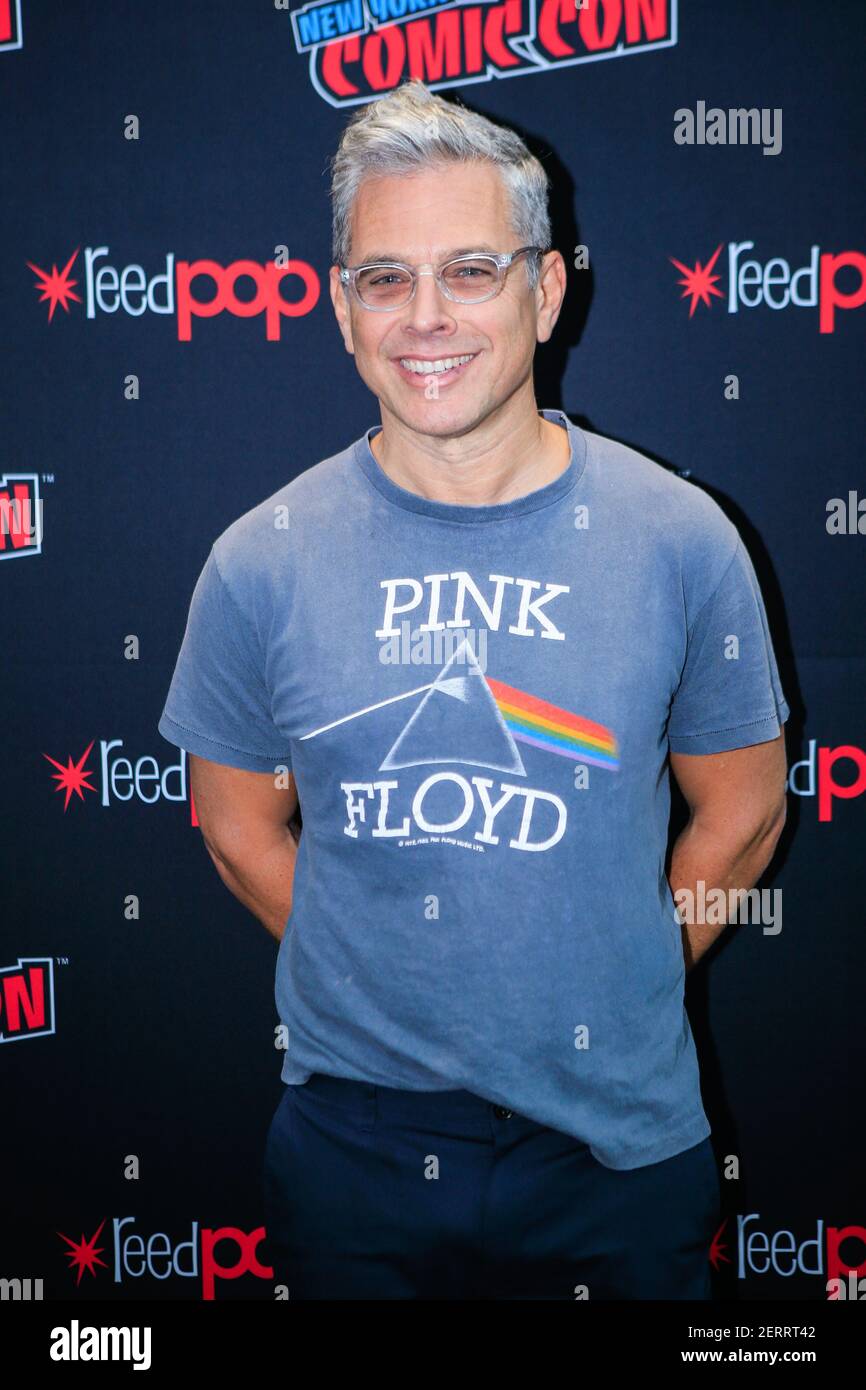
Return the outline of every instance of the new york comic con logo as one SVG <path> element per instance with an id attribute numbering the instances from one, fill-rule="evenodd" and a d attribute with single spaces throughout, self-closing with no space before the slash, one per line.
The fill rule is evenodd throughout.
<path id="1" fill-rule="evenodd" d="M 53 958 L 19 957 L 16 964 L 0 968 L 0 1044 L 54 1034 L 56 1030 L 55 1021 Z"/>
<path id="2" fill-rule="evenodd" d="M 296 51 L 309 55 L 310 82 L 321 97 L 333 106 L 348 106 L 373 100 L 410 78 L 421 80 L 432 90 L 551 70 L 676 45 L 676 0 L 313 0 L 290 14 Z"/>
<path id="3" fill-rule="evenodd" d="M 0 52 L 8 50 L 14 50 L 22 48 L 23 44 L 21 15 L 21 0 L 0 0 Z"/>
<path id="4" fill-rule="evenodd" d="M 39 490 L 39 477 L 36 473 L 16 472 L 0 473 L 0 560 L 42 554 L 42 501 Z"/>

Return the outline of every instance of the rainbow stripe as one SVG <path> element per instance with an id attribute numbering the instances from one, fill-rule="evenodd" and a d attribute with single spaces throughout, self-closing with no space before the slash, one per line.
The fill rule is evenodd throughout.
<path id="1" fill-rule="evenodd" d="M 619 770 L 619 748 L 614 734 L 602 725 L 576 715 L 488 676 L 486 680 L 507 727 L 514 739 L 578 761 L 594 764 L 613 770 Z"/>

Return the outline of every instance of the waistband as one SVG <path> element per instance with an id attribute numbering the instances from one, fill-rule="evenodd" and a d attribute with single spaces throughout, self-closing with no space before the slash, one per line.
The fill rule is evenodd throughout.
<path id="1" fill-rule="evenodd" d="M 466 1089 L 428 1090 L 420 1091 L 389 1087 L 360 1080 L 316 1072 L 311 1074 L 306 1082 L 286 1087 L 300 1096 L 307 1093 L 358 1117 L 375 1115 L 378 1120 L 392 1120 L 422 1127 L 426 1124 L 460 1127 L 468 1133 L 489 1134 L 491 1123 L 499 1125 L 507 1121 L 509 1129 L 524 1126 L 537 1129 L 544 1128 L 506 1106 L 484 1098 Z"/>

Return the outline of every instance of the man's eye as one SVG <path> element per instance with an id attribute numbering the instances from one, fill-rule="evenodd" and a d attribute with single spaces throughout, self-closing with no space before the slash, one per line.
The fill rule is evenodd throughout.
<path id="1" fill-rule="evenodd" d="M 475 278 L 492 278 L 493 272 L 492 266 L 482 262 L 473 262 L 453 264 L 447 271 L 448 278 L 466 279 Z"/>

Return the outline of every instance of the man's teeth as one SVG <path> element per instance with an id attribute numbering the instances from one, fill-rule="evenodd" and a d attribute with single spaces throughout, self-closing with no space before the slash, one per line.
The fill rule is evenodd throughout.
<path id="1" fill-rule="evenodd" d="M 421 374 L 441 373 L 468 362 L 473 358 L 475 354 L 469 354 L 464 356 L 439 359 L 432 361 L 424 361 L 413 359 L 400 359 L 401 366 L 410 371 Z"/>

